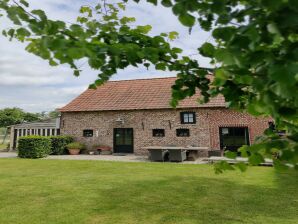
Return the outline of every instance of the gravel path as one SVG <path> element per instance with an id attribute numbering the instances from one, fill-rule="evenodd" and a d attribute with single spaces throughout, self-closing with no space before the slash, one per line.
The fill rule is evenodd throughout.
<path id="1" fill-rule="evenodd" d="M 0 158 L 17 158 L 17 154 L 14 152 L 0 152 Z"/>
<path id="2" fill-rule="evenodd" d="M 80 154 L 82 155 L 51 155 L 45 158 L 45 159 L 49 159 L 68 160 L 90 160 L 109 161 L 113 161 L 132 162 L 147 162 L 149 161 L 147 157 L 142 156 L 130 155 L 121 156 L 107 155 L 84 155 Z"/>

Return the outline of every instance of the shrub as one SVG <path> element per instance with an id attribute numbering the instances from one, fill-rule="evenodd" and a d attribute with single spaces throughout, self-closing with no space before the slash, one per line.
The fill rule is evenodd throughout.
<path id="1" fill-rule="evenodd" d="M 68 144 L 66 147 L 69 149 L 81 149 L 79 150 L 85 149 L 85 145 L 79 142 L 75 142 Z"/>
<path id="2" fill-rule="evenodd" d="M 21 137 L 18 141 L 18 156 L 21 158 L 40 158 L 45 157 L 50 153 L 51 147 L 51 142 L 49 138 L 42 136 L 28 136 L 24 137 Z"/>
<path id="3" fill-rule="evenodd" d="M 58 155 L 66 154 L 66 147 L 69 143 L 73 142 L 73 138 L 70 136 L 50 136 L 51 144 L 51 153 L 49 154 Z"/>

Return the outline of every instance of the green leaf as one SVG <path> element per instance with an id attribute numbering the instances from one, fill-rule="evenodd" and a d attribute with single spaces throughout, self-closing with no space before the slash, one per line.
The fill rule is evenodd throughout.
<path id="1" fill-rule="evenodd" d="M 212 35 L 215 39 L 220 39 L 227 42 L 231 40 L 231 38 L 235 35 L 236 29 L 235 27 L 221 27 L 219 28 L 215 28 L 217 29 L 213 30 Z"/>
<path id="2" fill-rule="evenodd" d="M 213 57 L 214 53 L 215 53 L 215 49 L 213 45 L 210 43 L 204 43 L 199 49 L 199 51 L 202 56 L 209 57 Z"/>
<path id="3" fill-rule="evenodd" d="M 178 38 L 179 34 L 178 32 L 174 31 L 171 32 L 170 31 L 168 36 L 170 40 L 174 40 Z"/>
<path id="4" fill-rule="evenodd" d="M 69 56 L 70 57 L 73 59 L 79 59 L 85 56 L 85 53 L 83 49 L 79 48 L 69 48 L 68 50 L 67 48 L 67 53 Z"/>
<path id="5" fill-rule="evenodd" d="M 296 11 L 297 13 L 298 11 L 298 1 L 296 0 L 289 0 L 289 7 Z"/>
<path id="6" fill-rule="evenodd" d="M 184 5 L 180 2 L 179 2 L 173 6 L 172 10 L 175 15 L 177 15 L 184 14 L 186 10 L 184 7 Z"/>
<path id="7" fill-rule="evenodd" d="M 195 17 L 187 13 L 179 15 L 179 17 L 178 18 L 181 23 L 185 26 L 190 27 L 194 26 L 195 22 Z"/>
<path id="8" fill-rule="evenodd" d="M 284 171 L 289 169 L 289 167 L 284 164 L 280 161 L 279 160 L 275 160 L 273 161 L 274 165 L 274 168 L 280 171 Z"/>
<path id="9" fill-rule="evenodd" d="M 179 48 L 174 47 L 173 49 L 172 47 L 172 52 L 178 54 L 183 52 L 183 50 Z"/>
<path id="10" fill-rule="evenodd" d="M 32 10 L 31 13 L 35 15 L 39 16 L 39 18 L 43 21 L 47 20 L 47 17 L 44 11 L 42 10 Z"/>
<path id="11" fill-rule="evenodd" d="M 247 169 L 247 165 L 245 163 L 241 162 L 240 163 L 236 163 L 235 166 L 236 167 L 242 172 L 245 172 Z"/>
<path id="12" fill-rule="evenodd" d="M 166 7 L 171 7 L 173 5 L 171 1 L 172 0 L 162 0 L 161 4 Z"/>
<path id="13" fill-rule="evenodd" d="M 276 34 L 280 34 L 280 33 L 275 23 L 271 23 L 267 25 L 267 29 L 269 33 Z"/>
<path id="14" fill-rule="evenodd" d="M 157 63 L 155 67 L 157 70 L 161 70 L 165 71 L 166 69 L 166 64 L 164 63 L 159 63 L 158 64 Z"/>
<path id="15" fill-rule="evenodd" d="M 82 6 L 80 9 L 80 13 L 87 13 L 88 18 L 89 17 L 92 17 L 92 9 L 88 6 Z"/>
<path id="16" fill-rule="evenodd" d="M 52 59 L 50 59 L 49 62 L 50 65 L 53 66 L 57 66 L 59 64 L 57 62 Z"/>
<path id="17" fill-rule="evenodd" d="M 234 167 L 225 161 L 221 161 L 219 162 L 214 164 L 215 173 L 218 174 L 223 173 L 223 171 L 230 170 L 234 170 Z"/>
<path id="18" fill-rule="evenodd" d="M 99 58 L 97 57 L 92 57 L 90 58 L 89 58 L 88 62 L 91 68 L 98 69 L 103 65 L 103 61 Z"/>
<path id="19" fill-rule="evenodd" d="M 237 156 L 237 152 L 227 151 L 226 150 L 225 155 L 227 158 L 235 159 Z"/>
<path id="20" fill-rule="evenodd" d="M 258 153 L 254 153 L 250 156 L 249 157 L 249 163 L 253 165 L 259 165 L 259 164 L 264 162 L 264 159 L 262 155 Z"/>
<path id="21" fill-rule="evenodd" d="M 215 51 L 214 55 L 216 59 L 220 62 L 224 63 L 226 65 L 231 65 L 235 64 L 234 55 L 227 49 L 219 49 Z"/>
<path id="22" fill-rule="evenodd" d="M 155 5 L 157 5 L 158 0 L 146 0 L 149 2 Z"/>
<path id="23" fill-rule="evenodd" d="M 26 7 L 30 7 L 29 6 L 28 2 L 24 0 L 20 0 L 20 3 Z"/>
<path id="24" fill-rule="evenodd" d="M 95 89 L 93 90 L 97 89 L 97 88 L 96 84 L 90 84 L 88 88 L 91 89 Z"/>
<path id="25" fill-rule="evenodd" d="M 245 157 L 244 158 L 248 157 L 248 147 L 249 146 L 245 145 L 241 147 L 237 150 L 241 153 L 241 157 Z"/>
<path id="26" fill-rule="evenodd" d="M 20 28 L 16 30 L 17 34 L 17 35 L 26 37 L 30 36 L 31 33 L 26 29 L 24 28 Z"/>
<path id="27" fill-rule="evenodd" d="M 137 28 L 141 33 L 145 34 L 149 33 L 152 29 L 152 26 L 150 25 L 146 25 L 144 26 L 137 26 Z"/>
<path id="28" fill-rule="evenodd" d="M 73 72 L 74 76 L 78 77 L 79 75 L 80 77 L 80 70 L 74 70 L 74 74 Z"/>
<path id="29" fill-rule="evenodd" d="M 15 31 L 14 29 L 9 29 L 11 30 L 8 30 L 7 34 L 10 38 L 11 39 L 14 37 Z"/>

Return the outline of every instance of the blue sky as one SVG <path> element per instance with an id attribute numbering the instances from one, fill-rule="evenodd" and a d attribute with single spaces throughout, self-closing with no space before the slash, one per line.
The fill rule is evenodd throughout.
<path id="1" fill-rule="evenodd" d="M 24 49 L 26 45 L 15 41 L 11 42 L 4 37 L 0 35 L 0 108 L 11 107 L 19 107 L 32 112 L 50 111 L 63 106 L 82 92 L 96 79 L 97 72 L 90 69 L 85 65 L 81 68 L 83 71 L 80 77 L 74 77 L 71 70 L 66 66 L 50 67 L 47 62 L 37 57 L 26 52 Z M 125 14 L 129 16 L 134 16 L 137 20 L 136 25 L 143 25 L 149 24 L 153 26 L 152 35 L 163 32 L 178 31 L 180 35 L 172 44 L 183 49 L 185 54 L 199 60 L 200 66 L 205 67 L 210 67 L 209 60 L 198 55 L 197 48 L 199 46 L 207 40 L 210 41 L 210 34 L 201 30 L 199 26 L 195 26 L 190 36 L 187 28 L 180 25 L 176 17 L 172 14 L 171 10 L 160 6 L 156 7 L 144 1 L 138 4 L 131 1 L 128 5 Z M 85 5 L 94 4 L 95 0 L 27 0 L 30 4 L 31 8 L 40 8 L 46 11 L 46 12 L 51 19 L 57 19 L 72 22 L 76 20 L 80 6 Z M 152 69 L 130 67 L 120 71 L 111 80 L 120 80 L 146 78 L 174 76 L 174 73 L 156 71 Z M 0 26 L 1 30 L 12 25 L 5 19 L 1 18 Z"/>

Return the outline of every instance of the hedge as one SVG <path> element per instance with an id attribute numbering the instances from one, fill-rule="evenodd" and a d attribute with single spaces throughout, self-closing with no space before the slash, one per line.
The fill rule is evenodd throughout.
<path id="1" fill-rule="evenodd" d="M 50 153 L 51 149 L 51 141 L 48 137 L 40 136 L 27 136 L 19 138 L 18 143 L 18 156 L 21 158 L 40 158 L 45 157 Z"/>
<path id="2" fill-rule="evenodd" d="M 67 154 L 66 147 L 66 145 L 72 142 L 73 142 L 73 138 L 70 136 L 50 136 L 49 138 L 51 141 L 51 150 L 50 154 L 57 155 Z"/>

